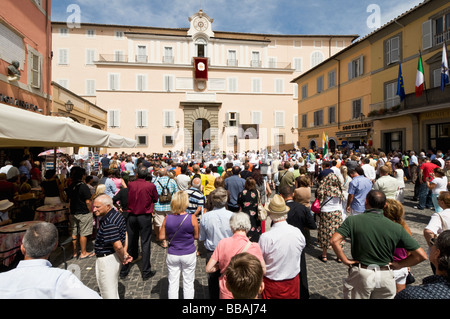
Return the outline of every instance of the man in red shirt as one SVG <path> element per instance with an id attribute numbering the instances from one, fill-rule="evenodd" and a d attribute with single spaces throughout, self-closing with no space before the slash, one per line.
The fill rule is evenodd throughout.
<path id="1" fill-rule="evenodd" d="M 129 241 L 128 250 L 128 254 L 133 257 L 133 261 L 137 259 L 139 255 L 139 236 L 141 239 L 142 261 L 142 278 L 145 280 L 154 276 L 156 272 L 151 270 L 150 258 L 151 254 L 152 217 L 154 210 L 154 205 L 158 200 L 158 193 L 154 184 L 146 180 L 148 175 L 148 170 L 144 165 L 140 165 L 137 170 L 137 180 L 128 183 L 128 209 L 127 230 Z M 120 275 L 122 279 L 128 275 L 130 268 L 130 262 L 122 267 Z"/>
<path id="2" fill-rule="evenodd" d="M 424 208 L 429 208 L 433 207 L 431 196 L 431 190 L 428 189 L 426 182 L 431 176 L 430 173 L 432 173 L 435 168 L 439 167 L 439 166 L 431 162 L 429 157 L 425 157 L 422 164 L 420 165 L 419 174 L 420 183 L 419 194 L 419 202 L 417 206 L 413 207 L 422 211 Z"/>

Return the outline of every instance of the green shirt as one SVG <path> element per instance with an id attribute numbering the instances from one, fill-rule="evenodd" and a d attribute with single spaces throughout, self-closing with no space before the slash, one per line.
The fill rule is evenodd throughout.
<path id="1" fill-rule="evenodd" d="M 395 248 L 404 248 L 408 251 L 413 251 L 421 247 L 401 225 L 394 222 L 385 217 L 382 210 L 376 209 L 370 209 L 359 215 L 349 216 L 338 229 L 337 232 L 345 238 L 350 238 L 352 242 L 351 249 L 352 258 L 367 266 L 375 264 L 381 266 L 387 265 L 393 261 L 393 256 Z"/>

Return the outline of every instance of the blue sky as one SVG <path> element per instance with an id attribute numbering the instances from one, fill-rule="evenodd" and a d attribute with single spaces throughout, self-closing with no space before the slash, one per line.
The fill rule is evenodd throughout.
<path id="1" fill-rule="evenodd" d="M 77 5 L 80 10 L 81 23 L 117 24 L 143 26 L 177 28 L 185 28 L 189 26 L 188 17 L 195 13 L 201 8 L 214 20 L 213 30 L 222 31 L 277 34 L 356 34 L 363 36 L 373 31 L 378 21 L 371 18 L 379 16 L 379 24 L 381 26 L 424 0 L 291 0 L 52 0 L 52 21 L 66 21 L 75 11 L 66 12 L 70 5 Z"/>

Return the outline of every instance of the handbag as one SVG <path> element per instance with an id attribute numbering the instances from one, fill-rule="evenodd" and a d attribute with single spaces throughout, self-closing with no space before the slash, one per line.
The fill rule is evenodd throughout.
<path id="1" fill-rule="evenodd" d="M 321 210 L 320 203 L 320 202 L 318 198 L 316 198 L 316 199 L 311 206 L 311 210 L 315 213 L 317 214 L 320 213 L 320 208 Z"/>
<path id="2" fill-rule="evenodd" d="M 333 197 L 330 197 L 326 202 L 321 205 L 319 200 L 317 197 L 316 199 L 311 206 L 311 209 L 314 213 L 319 214 L 321 212 L 321 208 L 327 204 Z"/>
<path id="3" fill-rule="evenodd" d="M 264 207 L 261 203 L 261 198 L 259 190 L 258 192 L 258 219 L 261 221 L 265 221 L 267 218 L 267 213 Z"/>
<path id="4" fill-rule="evenodd" d="M 407 285 L 411 284 L 415 282 L 415 279 L 412 273 L 409 270 L 406 280 L 406 285 Z"/>

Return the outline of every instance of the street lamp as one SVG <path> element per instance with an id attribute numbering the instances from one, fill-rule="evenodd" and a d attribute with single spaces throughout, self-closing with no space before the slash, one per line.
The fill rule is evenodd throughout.
<path id="1" fill-rule="evenodd" d="M 65 104 L 65 108 L 68 113 L 69 113 L 73 110 L 74 106 L 74 105 L 69 99 Z"/>

